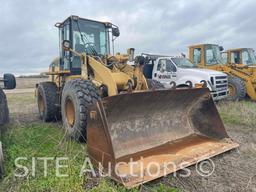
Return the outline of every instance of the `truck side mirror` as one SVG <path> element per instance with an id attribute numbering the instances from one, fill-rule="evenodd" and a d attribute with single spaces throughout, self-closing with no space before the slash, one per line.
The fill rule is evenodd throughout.
<path id="1" fill-rule="evenodd" d="M 223 46 L 219 46 L 219 50 L 222 51 L 224 50 Z"/>
<path id="2" fill-rule="evenodd" d="M 112 35 L 115 37 L 119 37 L 120 36 L 120 32 L 118 27 L 113 27 L 112 30 Z"/>

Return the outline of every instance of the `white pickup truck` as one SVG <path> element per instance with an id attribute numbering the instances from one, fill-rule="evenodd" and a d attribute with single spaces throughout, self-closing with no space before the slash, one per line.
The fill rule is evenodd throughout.
<path id="1" fill-rule="evenodd" d="M 207 82 L 207 86 L 211 92 L 213 100 L 217 101 L 226 98 L 228 94 L 228 79 L 226 74 L 221 72 L 207 69 L 202 69 L 198 68 L 187 59 L 188 58 L 181 57 L 163 56 L 146 54 L 142 54 L 146 59 L 146 63 L 144 67 L 144 74 L 146 78 L 156 80 L 163 84 L 167 88 L 172 88 L 172 83 L 170 82 L 175 82 L 177 88 L 186 87 L 188 86 L 188 82 L 192 83 L 192 87 L 200 86 L 203 82 Z"/>

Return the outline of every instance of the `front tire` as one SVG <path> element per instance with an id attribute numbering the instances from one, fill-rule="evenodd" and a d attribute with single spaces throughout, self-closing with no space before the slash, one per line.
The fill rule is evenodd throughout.
<path id="1" fill-rule="evenodd" d="M 51 82 L 43 82 L 39 84 L 37 90 L 37 100 L 39 113 L 40 119 L 41 119 L 45 122 L 49 122 L 59 120 L 60 118 L 60 113 L 59 100 L 58 89 L 55 83 Z"/>
<path id="2" fill-rule="evenodd" d="M 86 132 L 87 124 L 88 110 L 88 106 L 93 104 L 97 102 L 100 98 L 97 87 L 90 81 L 81 80 L 77 79 L 75 80 L 67 81 L 63 89 L 62 95 L 61 106 L 61 111 L 63 123 L 63 127 L 65 128 L 67 137 L 74 139 L 78 141 L 86 141 Z"/>
<path id="3" fill-rule="evenodd" d="M 148 88 L 151 90 L 158 89 L 164 89 L 165 88 L 163 84 L 162 85 L 159 81 L 152 79 L 147 79 Z"/>
<path id="4" fill-rule="evenodd" d="M 242 99 L 245 98 L 246 94 L 246 88 L 244 83 L 243 80 L 237 77 L 229 76 L 228 79 L 228 84 L 229 94 L 227 100 L 232 101 L 237 101 Z"/>

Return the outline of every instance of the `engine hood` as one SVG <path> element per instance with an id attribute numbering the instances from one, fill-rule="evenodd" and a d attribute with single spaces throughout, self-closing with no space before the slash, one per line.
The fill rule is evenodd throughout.
<path id="1" fill-rule="evenodd" d="M 193 69 L 182 69 L 188 73 L 196 75 L 201 75 L 210 77 L 211 76 L 226 76 L 226 74 L 222 72 L 217 71 L 208 69 L 204 69 L 197 68 Z"/>

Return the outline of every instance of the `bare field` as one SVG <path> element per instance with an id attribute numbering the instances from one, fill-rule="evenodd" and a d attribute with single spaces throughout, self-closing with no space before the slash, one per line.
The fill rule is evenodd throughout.
<path id="1" fill-rule="evenodd" d="M 234 192 L 239 191 L 250 192 L 256 192 L 256 121 L 256 103 L 249 101 L 242 101 L 240 102 L 222 102 L 217 104 L 218 109 L 223 120 L 228 133 L 232 138 L 240 144 L 239 148 L 212 158 L 215 166 L 213 173 L 209 176 L 203 177 L 196 172 L 196 167 L 194 166 L 189 167 L 191 174 L 189 177 L 181 177 L 182 171 L 178 171 L 176 175 L 174 174 L 149 183 L 133 191 L 173 191 L 167 189 L 177 189 L 177 191 L 200 192 L 208 191 L 227 192 Z M 21 124 L 39 123 L 42 122 L 38 119 L 36 102 L 33 93 L 9 93 L 7 94 L 11 116 L 12 125 Z M 90 180 L 95 180 L 94 184 L 88 188 L 85 183 L 83 189 L 88 189 L 92 187 L 94 191 L 128 191 L 120 187 L 108 179 L 100 179 L 90 178 Z M 26 88 L 31 88 L 33 84 L 42 80 L 43 79 L 35 79 L 31 80 L 24 79 L 20 80 L 18 79 L 19 86 L 21 89 Z M 59 129 L 60 123 L 53 124 L 53 129 Z M 164 186 L 166 187 L 161 187 L 156 190 L 153 190 L 155 186 L 160 186 Z M 206 169 L 210 170 L 213 168 L 206 165 Z"/>
<path id="2" fill-rule="evenodd" d="M 24 89 L 35 88 L 35 85 L 38 83 L 45 81 L 47 81 L 47 78 L 16 78 L 17 86 L 16 88 L 19 89 Z"/>
<path id="3" fill-rule="evenodd" d="M 35 89 L 36 85 L 37 84 L 41 82 L 47 81 L 49 79 L 45 78 L 16 78 L 16 89 L 12 90 L 4 90 L 6 94 L 13 93 L 21 94 L 28 93 L 33 93 Z"/>

